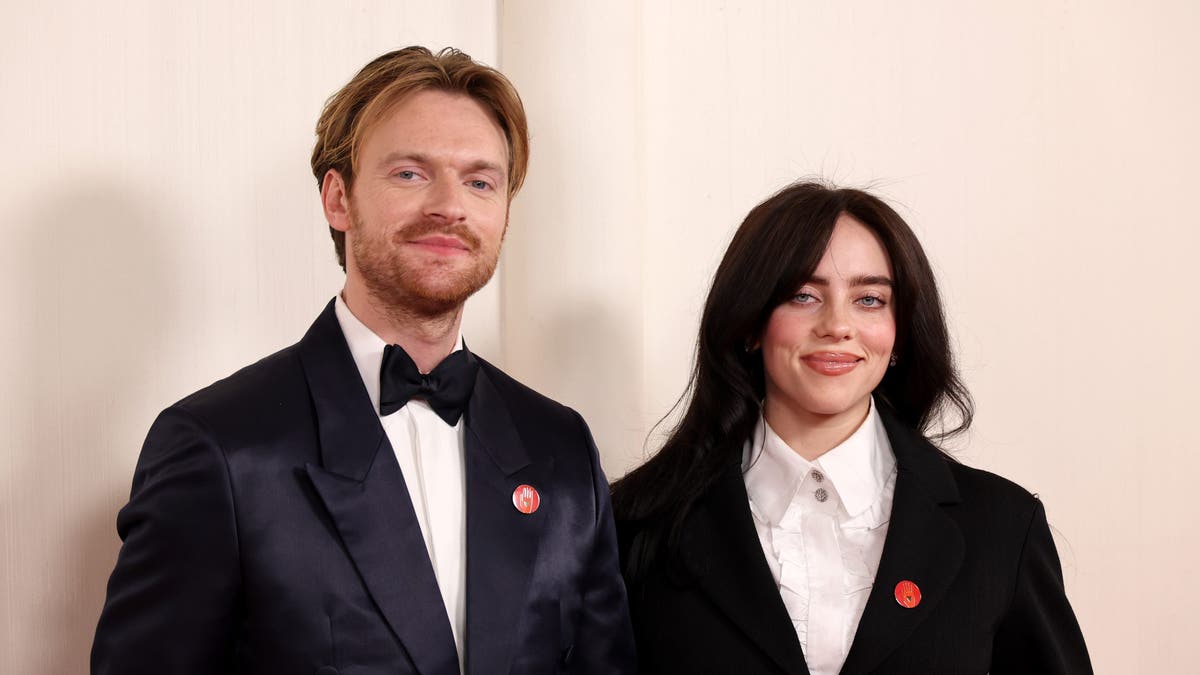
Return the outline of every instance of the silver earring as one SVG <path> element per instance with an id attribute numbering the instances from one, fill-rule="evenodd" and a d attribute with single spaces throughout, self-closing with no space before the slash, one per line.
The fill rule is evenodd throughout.
<path id="1" fill-rule="evenodd" d="M 889 367 L 893 367 L 897 365 L 898 361 L 898 356 L 894 352 L 889 359 Z"/>

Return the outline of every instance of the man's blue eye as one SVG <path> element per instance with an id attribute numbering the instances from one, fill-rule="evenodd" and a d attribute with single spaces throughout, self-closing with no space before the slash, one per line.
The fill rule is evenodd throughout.
<path id="1" fill-rule="evenodd" d="M 397 173 L 397 177 L 407 180 L 413 179 L 416 175 L 414 171 L 404 170 L 406 171 L 401 171 Z"/>
<path id="2" fill-rule="evenodd" d="M 471 181 L 471 186 L 477 189 L 483 190 L 489 188 L 490 186 L 486 181 L 480 180 Z"/>

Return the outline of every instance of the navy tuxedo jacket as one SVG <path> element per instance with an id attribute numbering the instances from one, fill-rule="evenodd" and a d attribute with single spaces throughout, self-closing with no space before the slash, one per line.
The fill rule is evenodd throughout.
<path id="1" fill-rule="evenodd" d="M 137 465 L 130 499 L 116 521 L 123 542 L 91 652 L 95 675 L 179 675 L 231 673 L 350 675 L 459 672 L 455 643 L 427 551 L 398 464 L 347 347 L 331 302 L 301 341 L 202 390 L 164 411 L 152 426 Z M 481 360 L 464 432 L 467 548 L 465 666 L 467 673 L 631 672 L 635 657 L 606 484 L 589 431 L 577 413 L 535 393 Z M 540 492 L 540 507 L 530 515 L 514 509 L 512 494 L 523 483 Z"/>
<path id="2" fill-rule="evenodd" d="M 845 675 L 1086 674 L 1092 671 L 1082 633 L 1066 598 L 1060 566 L 1040 500 L 1004 478 L 952 462 L 920 435 L 905 427 L 880 407 L 898 468 L 891 518 L 875 582 L 841 673 Z M 642 670 L 647 673 L 808 675 L 804 654 L 763 553 L 751 515 L 740 466 L 734 466 L 706 493 L 684 525 L 678 552 L 629 586 L 629 599 Z M 915 581 L 921 592 L 921 601 L 913 608 L 902 607 L 894 597 L 898 582 Z M 617 523 L 623 551 L 640 535 L 638 522 Z"/>

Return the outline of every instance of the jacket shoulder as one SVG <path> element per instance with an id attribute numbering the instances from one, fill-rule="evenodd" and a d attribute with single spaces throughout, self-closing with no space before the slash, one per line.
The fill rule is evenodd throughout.
<path id="1" fill-rule="evenodd" d="M 1040 507 L 1040 502 L 1037 496 L 1015 482 L 988 471 L 963 465 L 948 460 L 951 472 L 957 484 L 960 501 L 948 509 L 947 513 L 958 522 L 969 540 L 980 539 L 987 542 L 984 546 L 994 546 L 1006 542 L 1014 545 L 1023 542 Z"/>
<path id="2" fill-rule="evenodd" d="M 540 393 L 515 379 L 496 366 L 477 356 L 484 371 L 500 396 L 512 406 L 522 413 L 532 413 L 542 416 L 549 416 L 554 419 L 566 422 L 579 418 L 578 412 Z"/>
<path id="3" fill-rule="evenodd" d="M 290 379 L 302 377 L 299 360 L 296 353 L 296 345 L 292 345 L 265 357 L 183 398 L 174 405 L 197 413 L 217 408 L 249 404 L 270 389 L 281 388 Z"/>
<path id="4" fill-rule="evenodd" d="M 244 437 L 256 427 L 264 434 L 275 426 L 272 421 L 296 420 L 311 411 L 307 385 L 295 344 L 261 359 L 195 392 L 175 403 L 169 408 L 183 411 L 198 421 L 218 438 L 233 438 Z"/>
<path id="5" fill-rule="evenodd" d="M 948 464 L 964 500 L 984 500 L 992 503 L 1023 504 L 1031 504 L 1037 497 L 1025 488 L 1013 481 L 991 472 L 959 463 L 948 459 Z"/>

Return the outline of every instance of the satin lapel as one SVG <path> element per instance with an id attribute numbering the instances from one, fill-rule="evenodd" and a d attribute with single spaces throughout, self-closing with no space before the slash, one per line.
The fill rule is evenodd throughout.
<path id="1" fill-rule="evenodd" d="M 697 507 L 687 523 L 680 543 L 685 562 L 696 576 L 698 585 L 719 609 L 786 672 L 795 675 L 809 675 L 800 644 L 776 584 L 762 552 L 762 547 L 754 527 L 740 470 L 735 465 L 720 479 Z"/>
<path id="2" fill-rule="evenodd" d="M 944 458 L 929 442 L 884 413 L 883 417 L 897 462 L 898 471 L 891 518 L 875 582 L 842 672 L 846 674 L 869 673 L 906 640 L 916 627 L 936 609 L 960 570 L 966 547 L 958 525 L 946 514 L 943 506 L 958 502 L 957 487 Z M 895 598 L 895 585 L 904 580 L 915 582 L 921 593 L 920 603 L 914 608 L 902 607 Z"/>
<path id="3" fill-rule="evenodd" d="M 426 674 L 458 673 L 456 646 L 426 547 L 397 461 L 360 378 L 330 303 L 300 344 L 299 351 L 315 409 L 322 463 L 304 466 L 366 588 L 419 672 Z"/>
<path id="4" fill-rule="evenodd" d="M 464 441 L 466 484 L 467 572 L 467 606 L 466 668 L 469 673 L 508 673 L 516 645 L 515 631 L 528 607 L 529 585 L 549 504 L 554 504 L 552 455 L 533 462 L 517 432 L 507 404 L 496 390 L 485 369 L 481 367 L 466 414 Z M 522 484 L 529 484 L 538 491 L 543 506 L 529 515 L 518 511 L 513 505 L 513 491 Z"/>

